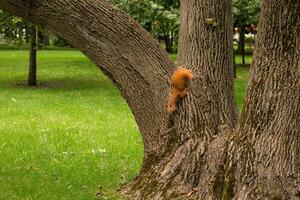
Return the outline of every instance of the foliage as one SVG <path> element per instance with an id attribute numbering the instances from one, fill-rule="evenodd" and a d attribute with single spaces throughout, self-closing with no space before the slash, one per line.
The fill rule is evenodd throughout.
<path id="1" fill-rule="evenodd" d="M 32 23 L 28 22 L 22 18 L 14 16 L 8 13 L 1 10 L 0 11 L 0 34 L 4 35 L 5 42 L 7 42 L 13 46 L 18 46 L 22 45 L 22 48 L 26 48 L 28 45 L 25 44 L 29 42 L 30 32 L 30 30 L 32 26 L 36 26 L 38 30 L 38 47 L 40 48 L 44 48 L 49 45 L 49 35 L 53 35 L 53 43 L 55 46 L 62 47 L 70 47 L 69 43 L 64 39 L 51 33 L 40 26 L 33 25 Z"/>
<path id="2" fill-rule="evenodd" d="M 234 23 L 234 27 L 237 27 L 239 32 L 238 43 L 238 53 L 241 53 L 242 55 L 243 64 L 245 64 L 245 43 L 246 37 L 245 39 L 245 34 L 249 32 L 255 32 L 256 30 L 256 25 L 258 24 L 260 8 L 260 0 L 233 0 L 233 7 Z"/>
<path id="3" fill-rule="evenodd" d="M 28 25 L 28 23 L 23 19 L 19 17 L 13 16 L 8 13 L 4 11 L 0 10 L 0 34 L 4 34 L 5 39 L 12 43 L 16 45 L 21 45 L 24 41 L 25 30 Z"/>
<path id="4" fill-rule="evenodd" d="M 156 38 L 161 38 L 165 40 L 167 50 L 171 50 L 173 45 L 177 42 L 178 38 L 179 28 L 179 16 L 178 1 L 158 1 L 148 0 L 144 1 L 132 0 L 111 0 L 111 2 L 119 8 L 123 10 L 133 17 L 137 21 L 148 31 Z"/>
<path id="5" fill-rule="evenodd" d="M 148 0 L 144 1 L 132 0 L 111 0 L 112 3 L 129 14 L 137 21 L 148 31 L 155 37 L 164 40 L 167 51 L 172 52 L 174 47 L 178 43 L 179 25 L 179 1 L 165 0 Z M 233 0 L 234 26 L 237 27 L 243 27 L 247 25 L 253 24 L 257 24 L 259 19 L 260 5 L 260 0 Z"/>
<path id="6" fill-rule="evenodd" d="M 54 35 L 52 42 L 54 46 L 59 47 L 71 47 L 71 45 L 63 38 L 59 36 Z"/>
<path id="7" fill-rule="evenodd" d="M 111 0 L 111 2 L 119 8 L 123 10 L 133 17 L 137 21 L 147 30 L 152 32 L 156 36 L 163 33 L 164 29 L 167 29 L 167 24 L 170 24 L 169 29 L 173 28 L 178 27 L 179 23 L 179 15 L 178 8 L 175 4 L 167 3 L 163 1 L 156 1 L 148 0 L 144 1 L 132 0 Z"/>
<path id="8" fill-rule="evenodd" d="M 234 26 L 237 27 L 241 27 L 247 25 L 253 24 L 255 25 L 257 24 L 259 19 L 260 5 L 260 0 L 233 0 L 233 8 L 234 22 Z"/>

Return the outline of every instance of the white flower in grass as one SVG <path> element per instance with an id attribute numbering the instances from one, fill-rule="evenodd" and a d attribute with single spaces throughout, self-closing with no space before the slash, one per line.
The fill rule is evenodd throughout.
<path id="1" fill-rule="evenodd" d="M 98 155 L 102 157 L 103 155 L 104 157 L 106 153 L 106 149 L 104 148 L 100 148 L 95 150 L 94 148 L 91 152 L 95 155 Z"/>

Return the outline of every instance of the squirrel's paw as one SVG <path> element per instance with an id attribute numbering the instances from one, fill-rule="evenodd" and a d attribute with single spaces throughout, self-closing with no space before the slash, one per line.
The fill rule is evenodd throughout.
<path id="1" fill-rule="evenodd" d="M 170 114 L 171 113 L 177 110 L 178 109 L 174 106 L 169 106 L 167 110 Z"/>

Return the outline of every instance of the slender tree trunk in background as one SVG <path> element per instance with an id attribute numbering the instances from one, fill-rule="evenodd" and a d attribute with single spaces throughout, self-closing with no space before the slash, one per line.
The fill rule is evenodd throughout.
<path id="1" fill-rule="evenodd" d="M 31 86 L 36 86 L 37 84 L 36 73 L 37 69 L 36 60 L 36 54 L 37 44 L 36 39 L 37 41 L 37 36 L 36 31 L 37 33 L 35 26 L 33 25 L 31 29 L 30 40 L 30 48 L 29 65 L 28 81 L 28 85 Z"/>
<path id="2" fill-rule="evenodd" d="M 14 37 L 14 35 L 12 31 L 12 30 L 7 29 L 7 30 L 4 31 L 4 38 L 8 40 L 9 40 L 9 39 Z"/>
<path id="3" fill-rule="evenodd" d="M 45 47 L 49 46 L 50 42 L 49 41 L 50 39 L 48 34 L 46 33 L 44 32 L 46 31 L 39 31 L 38 33 L 38 37 L 39 43 L 43 49 L 43 47 Z"/>
<path id="4" fill-rule="evenodd" d="M 173 42 L 171 37 L 172 37 L 169 33 L 164 30 L 166 29 L 163 29 L 163 34 L 165 45 L 165 49 L 168 53 L 172 53 L 173 51 Z"/>
<path id="5" fill-rule="evenodd" d="M 23 31 L 23 27 L 21 27 L 18 29 L 19 33 L 19 39 L 20 43 L 18 44 L 22 45 L 23 43 L 24 36 Z"/>
<path id="6" fill-rule="evenodd" d="M 170 114 L 166 112 L 166 104 L 170 87 L 170 77 L 175 65 L 168 60 L 167 54 L 159 48 L 159 44 L 135 22 L 123 12 L 115 9 L 104 1 L 68 0 L 19 0 L 13 4 L 8 0 L 0 0 L 0 7 L 42 25 L 63 36 L 74 46 L 78 48 L 108 75 L 126 100 L 134 115 L 142 135 L 144 144 L 144 161 L 140 173 L 133 181 L 122 188 L 122 192 L 134 199 L 203 199 L 222 200 L 229 199 L 244 200 L 273 199 L 295 200 L 300 198 L 300 64 L 300 2 L 289 0 L 264 0 L 256 48 L 244 108 L 238 124 L 236 106 L 233 92 L 232 31 L 232 9 L 230 0 L 189 0 L 181 1 L 181 19 L 178 65 L 183 65 L 193 71 L 194 79 L 190 82 L 188 94 L 178 104 L 178 111 Z M 215 23 L 208 23 L 212 18 Z"/>
<path id="7" fill-rule="evenodd" d="M 172 53 L 173 51 L 173 43 L 171 37 L 170 39 L 170 35 L 166 34 L 164 34 L 164 39 L 166 48 L 165 48 L 168 53 Z"/>
<path id="8" fill-rule="evenodd" d="M 237 76 L 237 72 L 236 65 L 235 56 L 235 52 L 234 47 L 232 52 L 233 54 L 233 64 L 234 78 L 238 77 Z"/>
<path id="9" fill-rule="evenodd" d="M 28 43 L 29 43 L 30 37 L 30 29 L 27 24 L 26 22 L 25 27 L 25 42 Z"/>
<path id="10" fill-rule="evenodd" d="M 240 29 L 239 36 L 239 43 L 238 52 L 241 54 L 242 58 L 242 64 L 243 64 L 247 63 L 245 61 L 245 28 L 243 25 Z"/>

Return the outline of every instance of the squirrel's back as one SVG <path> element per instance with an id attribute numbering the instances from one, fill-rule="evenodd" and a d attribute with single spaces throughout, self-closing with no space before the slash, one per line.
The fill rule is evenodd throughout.
<path id="1" fill-rule="evenodd" d="M 181 67 L 174 71 L 174 72 L 171 78 L 171 82 L 173 86 L 174 87 L 182 90 L 186 88 L 186 85 L 188 81 L 192 80 L 193 76 L 191 71 L 185 68 L 183 68 Z"/>

